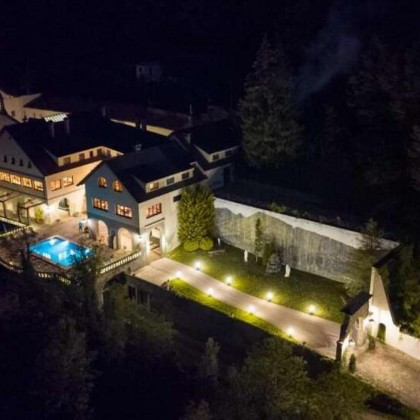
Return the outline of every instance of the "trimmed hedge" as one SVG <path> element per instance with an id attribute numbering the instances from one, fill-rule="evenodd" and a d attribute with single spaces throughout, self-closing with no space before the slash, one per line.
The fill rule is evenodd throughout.
<path id="1" fill-rule="evenodd" d="M 200 240 L 199 245 L 200 249 L 204 251 L 209 251 L 214 247 L 214 243 L 211 237 L 206 236 Z"/>
<path id="2" fill-rule="evenodd" d="M 196 251 L 199 247 L 199 245 L 198 241 L 185 241 L 183 244 L 183 249 L 188 252 L 192 252 Z"/>

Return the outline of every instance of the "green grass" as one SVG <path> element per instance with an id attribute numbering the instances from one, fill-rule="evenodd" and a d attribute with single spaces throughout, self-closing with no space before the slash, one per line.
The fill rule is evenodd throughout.
<path id="1" fill-rule="evenodd" d="M 254 315 L 242 310 L 220 301 L 213 297 L 211 297 L 180 279 L 176 278 L 177 279 L 171 279 L 170 283 L 171 289 L 175 294 L 197 302 L 203 305 L 223 313 L 229 317 L 233 317 L 247 323 L 259 328 L 269 333 L 290 341 L 294 341 L 288 335 L 271 324 L 260 318 Z"/>
<path id="2" fill-rule="evenodd" d="M 199 250 L 193 253 L 187 253 L 180 246 L 170 254 L 170 258 L 193 267 L 196 261 L 200 261 L 202 271 L 211 276 L 221 281 L 225 281 L 227 276 L 232 276 L 232 287 L 251 295 L 265 299 L 268 291 L 273 293 L 272 302 L 304 312 L 308 312 L 311 305 L 315 307 L 314 315 L 337 322 L 342 323 L 342 314 L 340 310 L 344 304 L 346 294 L 342 284 L 322 277 L 292 269 L 291 276 L 285 279 L 282 275 L 267 275 L 262 264 L 256 264 L 254 256 L 249 255 L 248 263 L 243 262 L 243 251 L 225 244 L 225 253 L 210 254 Z"/>

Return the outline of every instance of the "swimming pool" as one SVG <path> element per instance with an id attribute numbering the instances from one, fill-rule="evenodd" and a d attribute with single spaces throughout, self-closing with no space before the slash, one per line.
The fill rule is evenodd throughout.
<path id="1" fill-rule="evenodd" d="M 92 255 L 93 251 L 89 248 L 84 247 L 58 236 L 54 236 L 43 241 L 37 243 L 30 246 L 29 249 L 32 254 L 53 264 L 59 265 L 63 268 L 69 268 L 77 262 L 77 260 L 87 256 Z"/>

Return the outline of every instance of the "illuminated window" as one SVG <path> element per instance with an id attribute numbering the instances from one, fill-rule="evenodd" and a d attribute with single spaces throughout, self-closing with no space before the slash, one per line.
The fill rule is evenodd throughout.
<path id="1" fill-rule="evenodd" d="M 162 207 L 161 203 L 160 203 L 152 206 L 147 209 L 147 216 L 145 217 L 149 218 L 159 214 L 162 213 Z"/>
<path id="2" fill-rule="evenodd" d="M 215 161 L 219 159 L 219 154 L 215 154 L 212 156 L 212 160 Z"/>
<path id="3" fill-rule="evenodd" d="M 121 182 L 117 180 L 113 182 L 113 190 L 117 192 L 121 192 L 123 191 L 123 187 Z"/>
<path id="4" fill-rule="evenodd" d="M 65 157 L 63 161 L 64 166 L 65 165 L 69 165 L 71 162 L 71 158 L 69 157 Z"/>
<path id="5" fill-rule="evenodd" d="M 102 188 L 107 188 L 107 182 L 106 178 L 101 176 L 101 177 L 98 178 L 98 186 Z"/>
<path id="6" fill-rule="evenodd" d="M 149 184 L 149 190 L 151 191 L 155 190 L 159 188 L 159 182 L 153 182 Z"/>
<path id="7" fill-rule="evenodd" d="M 90 151 L 89 153 L 89 157 L 92 158 L 94 157 L 94 151 Z"/>
<path id="8" fill-rule="evenodd" d="M 124 206 L 120 205 L 117 205 L 116 208 L 116 214 L 124 217 L 131 218 L 132 218 L 132 209 L 129 207 Z"/>
<path id="9" fill-rule="evenodd" d="M 0 172 L 0 181 L 10 182 L 10 174 L 6 172 Z"/>
<path id="10" fill-rule="evenodd" d="M 107 156 L 110 157 L 111 157 L 111 150 L 107 149 L 106 152 Z"/>
<path id="11" fill-rule="evenodd" d="M 97 198 L 93 198 L 93 207 L 99 209 L 103 210 L 104 211 L 108 211 L 109 208 L 108 201 Z"/>
<path id="12" fill-rule="evenodd" d="M 188 179 L 189 177 L 189 172 L 184 172 L 182 175 L 182 180 Z"/>
<path id="13" fill-rule="evenodd" d="M 10 177 L 11 183 L 19 185 L 21 185 L 21 180 L 20 176 L 14 175 L 10 175 Z"/>
<path id="14" fill-rule="evenodd" d="M 102 156 L 103 154 L 102 148 L 98 148 L 97 151 L 97 156 Z"/>
<path id="15" fill-rule="evenodd" d="M 41 191 L 45 190 L 44 189 L 43 183 L 40 181 L 35 180 L 34 179 L 33 184 L 34 189 Z"/>
<path id="16" fill-rule="evenodd" d="M 61 180 L 59 179 L 57 180 L 50 181 L 50 189 L 53 191 L 60 189 L 61 189 Z"/>
<path id="17" fill-rule="evenodd" d="M 169 179 L 168 177 L 166 181 L 167 185 L 170 185 L 174 183 L 175 182 L 175 178 L 174 177 L 170 177 Z"/>
<path id="18" fill-rule="evenodd" d="M 85 160 L 85 154 L 83 153 L 79 153 L 79 161 L 81 161 Z"/>
<path id="19" fill-rule="evenodd" d="M 25 187 L 32 188 L 32 181 L 31 179 L 26 177 L 22 177 L 22 185 Z"/>
<path id="20" fill-rule="evenodd" d="M 63 188 L 68 186 L 73 185 L 73 176 L 66 176 L 68 177 L 63 177 L 62 180 L 62 184 Z"/>

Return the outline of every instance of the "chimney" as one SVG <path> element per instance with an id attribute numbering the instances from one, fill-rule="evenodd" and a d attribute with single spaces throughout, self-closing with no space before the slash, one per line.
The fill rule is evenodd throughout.
<path id="1" fill-rule="evenodd" d="M 70 118 L 68 117 L 64 119 L 64 121 L 65 131 L 67 135 L 70 135 L 71 128 L 70 123 Z"/>
<path id="2" fill-rule="evenodd" d="M 51 138 L 55 138 L 55 130 L 54 121 L 50 121 L 49 124 L 49 130 Z"/>
<path id="3" fill-rule="evenodd" d="M 107 110 L 105 105 L 102 105 L 101 110 L 101 116 L 104 118 L 108 117 L 107 116 Z"/>

